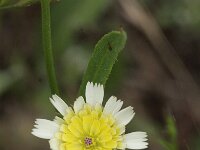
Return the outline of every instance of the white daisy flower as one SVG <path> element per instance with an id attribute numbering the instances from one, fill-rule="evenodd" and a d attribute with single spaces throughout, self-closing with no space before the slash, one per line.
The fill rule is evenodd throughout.
<path id="1" fill-rule="evenodd" d="M 93 84 L 92 82 L 88 82 L 86 86 L 86 103 L 82 96 L 78 97 L 74 104 L 73 108 L 69 107 L 61 98 L 54 94 L 50 100 L 50 101 L 63 117 L 61 118 L 56 116 L 54 120 L 52 121 L 44 119 L 36 119 L 34 127 L 36 128 L 32 129 L 32 134 L 40 138 L 49 139 L 50 147 L 53 150 L 103 150 L 130 149 L 145 149 L 148 145 L 147 140 L 147 136 L 146 132 L 132 132 L 125 135 L 125 126 L 131 121 L 135 114 L 132 107 L 127 107 L 121 110 L 123 102 L 115 97 L 111 96 L 106 103 L 104 107 L 102 105 L 104 93 L 103 85 L 97 84 Z"/>

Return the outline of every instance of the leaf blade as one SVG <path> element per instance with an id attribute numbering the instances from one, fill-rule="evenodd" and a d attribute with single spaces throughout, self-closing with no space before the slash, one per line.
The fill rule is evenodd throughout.
<path id="1" fill-rule="evenodd" d="M 118 55 L 125 45 L 127 37 L 125 32 L 123 30 L 119 31 L 113 31 L 105 35 L 100 39 L 96 45 L 93 53 L 88 64 L 88 66 L 82 81 L 81 87 L 80 85 L 79 95 L 84 96 L 85 91 L 85 87 L 88 81 L 92 81 L 93 82 L 102 84 L 105 86 L 107 80 L 111 72 L 113 66 L 117 59 Z"/>

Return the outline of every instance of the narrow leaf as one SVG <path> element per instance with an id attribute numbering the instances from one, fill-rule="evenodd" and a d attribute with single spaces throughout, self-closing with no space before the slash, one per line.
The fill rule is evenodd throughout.
<path id="1" fill-rule="evenodd" d="M 17 7 L 28 6 L 36 2 L 36 1 L 40 1 L 38 0 L 0 0 L 0 8 L 8 8 Z"/>
<path id="2" fill-rule="evenodd" d="M 103 38 L 96 44 L 95 48 L 88 65 L 87 69 L 83 78 L 79 93 L 80 95 L 84 96 L 85 91 L 85 87 L 88 81 L 91 81 L 96 83 L 100 83 L 104 85 L 105 85 L 113 66 L 117 59 L 119 53 L 124 47 L 127 39 L 126 34 L 123 30 L 119 31 L 113 31 L 103 36 Z"/>

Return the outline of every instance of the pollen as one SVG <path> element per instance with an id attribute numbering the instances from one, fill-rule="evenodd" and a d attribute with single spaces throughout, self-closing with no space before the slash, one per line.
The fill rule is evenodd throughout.
<path id="1" fill-rule="evenodd" d="M 56 138 L 60 140 L 62 144 L 60 146 L 60 150 L 73 150 L 77 149 L 84 150 L 93 150 L 106 149 L 111 150 L 116 148 L 120 146 L 121 145 L 121 141 L 120 128 L 116 126 L 116 124 L 114 118 L 110 115 L 104 115 L 102 112 L 102 108 L 99 104 L 94 107 L 89 106 L 91 105 L 85 104 L 82 110 L 81 110 L 77 113 L 76 113 L 71 109 L 65 117 L 64 115 L 64 120 L 65 122 L 61 125 L 60 130 L 56 135 Z"/>

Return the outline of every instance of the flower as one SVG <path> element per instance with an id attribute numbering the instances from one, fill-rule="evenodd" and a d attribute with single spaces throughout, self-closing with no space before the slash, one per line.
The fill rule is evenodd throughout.
<path id="1" fill-rule="evenodd" d="M 49 139 L 50 147 L 53 150 L 107 150 L 126 149 L 124 148 L 133 149 L 143 149 L 147 148 L 147 136 L 146 132 L 132 132 L 125 135 L 125 126 L 131 121 L 135 114 L 131 106 L 125 108 L 121 110 L 123 103 L 122 101 L 113 96 L 109 98 L 104 107 L 102 105 L 104 93 L 103 85 L 97 84 L 93 84 L 92 82 L 88 82 L 86 86 L 86 91 L 85 95 L 86 99 L 85 103 L 83 96 L 78 97 L 74 103 L 73 108 L 69 107 L 61 98 L 54 94 L 50 100 L 50 101 L 63 117 L 61 118 L 56 116 L 54 120 L 52 121 L 44 119 L 36 119 L 34 127 L 36 128 L 32 129 L 32 134 L 40 138 Z"/>

